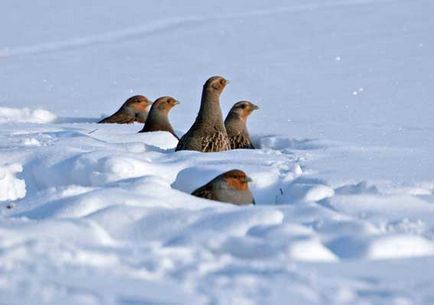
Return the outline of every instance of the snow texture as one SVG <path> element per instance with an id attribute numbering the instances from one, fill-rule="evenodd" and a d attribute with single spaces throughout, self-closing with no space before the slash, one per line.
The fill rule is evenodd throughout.
<path id="1" fill-rule="evenodd" d="M 31 123 L 47 123 L 52 122 L 57 118 L 54 114 L 46 110 L 38 109 L 32 110 L 28 108 L 18 109 L 16 108 L 0 107 L 0 123 L 10 122 Z"/>
<path id="2" fill-rule="evenodd" d="M 25 197 L 26 192 L 26 188 L 25 181 L 16 177 L 16 174 L 20 173 L 24 170 L 20 164 L 11 164 L 9 165 L 5 165 L 0 167 L 0 201 L 4 201 L 8 200 L 13 201 Z"/>
<path id="3" fill-rule="evenodd" d="M 233 1 L 206 2 L 130 1 L 26 1 L 2 0 L 0 4 L 0 225 L 0 304 L 135 305 L 149 304 L 326 305 L 429 305 L 434 303 L 434 189 L 433 95 L 429 88 L 434 82 L 432 1 L 381 0 Z M 182 102 L 170 112 L 170 120 L 180 136 L 190 127 L 198 110 L 202 84 L 210 75 L 222 75 L 231 80 L 220 99 L 224 114 L 238 100 L 250 100 L 261 107 L 249 118 L 248 127 L 257 150 L 237 150 L 206 154 L 188 151 L 175 152 L 176 138 L 165 132 L 139 133 L 140 125 L 95 124 L 104 115 L 113 113 L 130 95 L 143 94 L 152 99 L 170 94 Z M 189 193 L 222 172 L 235 168 L 243 170 L 252 178 L 251 189 L 258 205 L 241 207 L 195 198 Z"/>

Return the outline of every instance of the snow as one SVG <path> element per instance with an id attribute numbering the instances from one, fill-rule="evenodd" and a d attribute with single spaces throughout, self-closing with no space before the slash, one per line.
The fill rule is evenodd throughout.
<path id="1" fill-rule="evenodd" d="M 434 80 L 432 2 L 426 1 L 381 0 L 237 1 L 223 1 L 210 3 L 155 1 L 91 1 L 55 2 L 47 0 L 22 2 L 3 0 L 0 7 L 0 191 L 0 304 L 277 304 L 327 304 L 426 305 L 434 303 L 434 188 L 433 95 L 429 89 Z M 225 114 L 237 100 L 251 100 L 261 108 L 249 118 L 248 126 L 257 150 L 236 150 L 218 153 L 174 152 L 176 140 L 169 132 L 138 133 L 142 125 L 96 125 L 101 116 L 113 113 L 130 95 L 143 94 L 152 99 L 171 94 L 183 103 L 169 117 L 179 136 L 189 128 L 197 112 L 202 84 L 209 76 L 218 74 L 231 80 L 220 100 Z M 191 197 L 190 192 L 226 170 L 238 168 L 252 177 L 251 189 L 258 205 L 241 207 Z"/>
<path id="2" fill-rule="evenodd" d="M 0 107 L 0 123 L 11 122 L 46 123 L 52 122 L 57 118 L 54 114 L 46 110 L 42 109 L 38 109 L 32 110 L 28 108 L 21 108 L 23 109 L 4 107 Z"/>
<path id="3" fill-rule="evenodd" d="M 349 259 L 353 258 L 378 259 L 399 258 L 406 257 L 429 256 L 434 254 L 434 244 L 427 239 L 416 236 L 408 235 L 395 234 L 390 236 L 386 235 L 378 237 L 375 236 L 369 239 L 350 236 L 345 236 L 332 241 L 329 245 L 333 252 L 338 254 L 342 258 Z"/>
<path id="4" fill-rule="evenodd" d="M 0 201 L 13 201 L 25 197 L 26 193 L 26 185 L 24 180 L 17 178 L 17 174 L 21 173 L 24 170 L 20 164 L 15 163 L 13 164 L 7 164 L 0 167 Z"/>

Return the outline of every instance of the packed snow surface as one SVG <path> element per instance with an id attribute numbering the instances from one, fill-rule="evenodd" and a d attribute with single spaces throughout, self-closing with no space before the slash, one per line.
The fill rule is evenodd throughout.
<path id="1" fill-rule="evenodd" d="M 331 305 L 429 305 L 434 303 L 434 115 L 432 85 L 434 81 L 434 25 L 432 1 L 378 0 L 200 1 L 26 1 L 2 0 L 0 4 L 0 285 L 0 305 L 45 304 L 140 305 L 144 304 Z M 223 75 L 230 81 L 220 100 L 225 114 L 236 101 L 248 99 L 261 107 L 247 122 L 257 150 L 235 150 L 218 153 L 174 152 L 176 138 L 165 132 L 137 134 L 142 125 L 96 125 L 101 116 L 113 113 L 130 95 L 143 94 L 152 99 L 170 94 L 182 102 L 170 112 L 170 121 L 180 136 L 190 127 L 198 110 L 202 84 L 211 75 Z M 251 189 L 258 205 L 241 207 L 195 198 L 190 193 L 223 171 L 238 168 L 253 178 Z"/>

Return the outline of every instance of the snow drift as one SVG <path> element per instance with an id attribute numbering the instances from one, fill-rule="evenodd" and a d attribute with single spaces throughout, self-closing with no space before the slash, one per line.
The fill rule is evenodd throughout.
<path id="1" fill-rule="evenodd" d="M 54 114 L 46 110 L 39 109 L 32 110 L 28 108 L 17 109 L 19 108 L 0 107 L 0 123 L 14 122 L 25 123 L 48 123 L 52 122 L 57 118 Z"/>

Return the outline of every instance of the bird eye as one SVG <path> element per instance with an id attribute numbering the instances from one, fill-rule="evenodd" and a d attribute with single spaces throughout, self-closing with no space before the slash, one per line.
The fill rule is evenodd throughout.
<path id="1" fill-rule="evenodd" d="M 244 105 L 243 103 L 241 106 L 242 109 L 245 109 L 246 107 L 245 103 Z"/>

